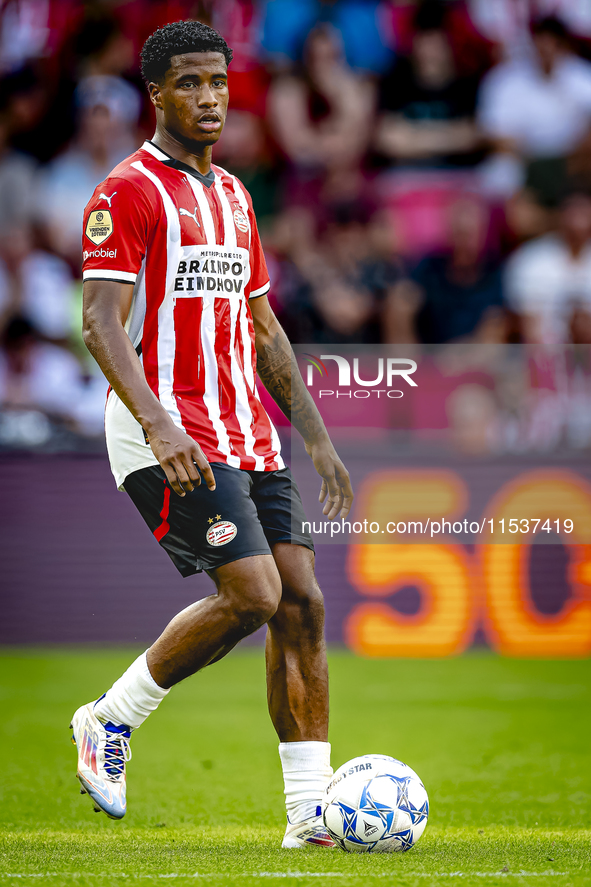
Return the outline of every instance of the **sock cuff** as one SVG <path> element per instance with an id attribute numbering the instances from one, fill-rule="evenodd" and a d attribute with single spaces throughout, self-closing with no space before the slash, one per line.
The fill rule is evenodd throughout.
<path id="1" fill-rule="evenodd" d="M 137 665 L 138 669 L 138 676 L 144 684 L 146 691 L 156 698 L 163 699 L 169 693 L 171 688 L 166 689 L 159 686 L 154 679 L 149 669 L 147 661 L 147 649 L 136 661 L 133 665 Z"/>
<path id="2" fill-rule="evenodd" d="M 283 742 L 279 744 L 279 753 L 284 773 L 293 771 L 316 770 L 330 768 L 330 762 L 331 746 L 329 742 L 311 741 L 302 741 L 298 742 Z"/>

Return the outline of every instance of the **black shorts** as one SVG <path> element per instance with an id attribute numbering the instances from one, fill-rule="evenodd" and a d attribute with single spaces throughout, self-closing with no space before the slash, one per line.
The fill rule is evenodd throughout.
<path id="1" fill-rule="evenodd" d="M 270 472 L 241 470 L 219 462 L 210 464 L 216 480 L 216 490 L 210 491 L 204 482 L 181 498 L 172 490 L 160 465 L 147 467 L 132 473 L 125 479 L 124 487 L 158 542 L 167 552 L 183 577 L 210 570 L 249 556 L 271 553 L 271 547 L 278 542 L 298 544 L 314 550 L 311 536 L 303 532 L 303 523 L 306 519 L 299 493 L 288 468 Z"/>

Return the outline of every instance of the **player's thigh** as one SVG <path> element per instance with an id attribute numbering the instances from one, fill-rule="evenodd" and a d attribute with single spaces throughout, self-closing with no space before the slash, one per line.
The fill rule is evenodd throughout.
<path id="1" fill-rule="evenodd" d="M 216 489 L 212 491 L 203 483 L 182 498 L 173 492 L 161 467 L 151 466 L 132 473 L 125 480 L 125 488 L 156 539 L 169 555 L 184 577 L 205 570 L 209 572 L 240 559 L 271 555 L 271 551 L 251 497 L 252 480 L 248 472 L 233 468 L 223 463 L 212 463 L 211 467 L 216 480 Z"/>

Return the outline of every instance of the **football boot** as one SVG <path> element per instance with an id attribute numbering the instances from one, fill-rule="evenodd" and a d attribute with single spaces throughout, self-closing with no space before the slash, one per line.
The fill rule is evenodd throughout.
<path id="1" fill-rule="evenodd" d="M 95 703 L 92 702 L 78 709 L 73 716 L 70 726 L 73 731 L 72 741 L 77 747 L 78 755 L 77 774 L 81 787 L 81 794 L 88 794 L 93 802 L 95 812 L 103 811 L 109 818 L 119 820 L 126 814 L 126 779 L 125 764 L 132 758 L 129 743 L 131 732 L 130 727 L 100 722 L 93 712 Z"/>
<path id="2" fill-rule="evenodd" d="M 282 848 L 291 849 L 302 849 L 314 847 L 335 848 L 335 844 L 333 840 L 330 836 L 322 820 L 321 812 L 321 808 L 317 806 L 317 814 L 313 817 L 298 823 L 290 823 L 289 818 L 285 834 L 282 843 Z"/>

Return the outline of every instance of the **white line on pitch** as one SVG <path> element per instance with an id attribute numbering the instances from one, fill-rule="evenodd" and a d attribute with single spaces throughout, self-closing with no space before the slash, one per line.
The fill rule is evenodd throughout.
<path id="1" fill-rule="evenodd" d="M 268 878 L 338 878 L 352 880 L 365 880 L 369 877 L 374 878 L 391 878 L 393 873 L 372 873 L 368 872 L 359 874 L 331 872 L 262 872 L 222 873 L 158 873 L 154 874 L 142 873 L 129 874 L 125 873 L 50 872 L 38 873 L 0 873 L 0 878 L 20 878 L 93 877 L 102 879 L 115 877 L 123 879 L 168 879 L 184 878 L 188 879 Z M 402 878 L 416 878 L 493 877 L 552 877 L 565 876 L 572 873 L 556 871 L 532 872 L 521 871 L 511 872 L 498 871 L 480 872 L 415 872 L 402 870 L 397 874 Z"/>

